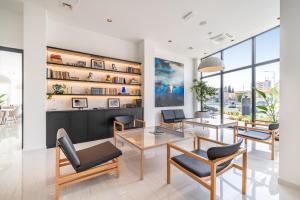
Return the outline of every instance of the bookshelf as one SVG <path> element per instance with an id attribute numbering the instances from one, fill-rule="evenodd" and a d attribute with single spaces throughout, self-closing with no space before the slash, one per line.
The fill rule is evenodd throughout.
<path id="1" fill-rule="evenodd" d="M 132 61 L 98 55 L 76 51 L 48 46 L 47 49 L 47 73 L 46 77 L 47 83 L 47 96 L 59 96 L 67 99 L 65 101 L 71 101 L 71 98 L 75 96 L 93 97 L 93 99 L 99 97 L 102 102 L 104 97 L 111 97 L 120 98 L 121 103 L 124 96 L 127 104 L 131 102 L 134 104 L 134 99 L 142 99 L 141 89 L 143 84 L 142 85 L 141 63 Z M 60 92 L 55 88 L 60 87 Z M 127 100 L 132 97 L 131 101 Z"/>

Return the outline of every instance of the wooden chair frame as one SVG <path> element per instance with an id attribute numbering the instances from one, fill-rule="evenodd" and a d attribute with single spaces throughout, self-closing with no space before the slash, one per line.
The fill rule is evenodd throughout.
<path id="1" fill-rule="evenodd" d="M 183 125 L 183 120 L 178 122 L 169 122 L 171 123 L 164 122 L 164 119 L 162 113 L 161 115 L 160 126 L 166 125 L 164 126 L 170 126 L 174 129 L 175 129 L 177 124 L 179 124 L 180 127 L 178 127 L 182 129 Z"/>
<path id="2" fill-rule="evenodd" d="M 210 160 L 204 157 L 202 157 L 194 153 L 185 150 L 173 144 L 167 144 L 167 184 L 170 184 L 171 178 L 171 164 L 175 166 L 180 170 L 189 176 L 209 190 L 210 190 L 210 200 L 216 200 L 216 177 L 224 173 L 233 167 L 242 171 L 242 194 L 246 194 L 246 189 L 247 167 L 247 149 L 242 148 L 234 154 L 226 157 L 221 158 L 214 160 Z M 209 166 L 211 170 L 211 175 L 206 177 L 200 177 L 189 171 L 184 168 L 171 159 L 171 149 L 177 150 L 185 155 L 203 162 Z M 232 163 L 220 172 L 218 174 L 216 171 L 216 167 L 221 164 L 227 161 L 235 158 L 242 155 L 243 159 L 242 166 L 235 163 Z M 198 144 L 197 147 L 198 151 L 201 146 L 201 140 L 212 142 L 219 145 L 227 145 L 227 144 L 196 135 Z"/>
<path id="3" fill-rule="evenodd" d="M 124 132 L 125 128 L 124 130 L 125 125 L 123 123 L 116 121 L 114 121 L 113 124 L 114 141 L 115 146 L 117 142 L 117 135 L 116 135 L 119 130 L 117 129 L 117 125 L 121 126 L 121 132 Z M 134 119 L 133 122 L 133 126 L 135 127 L 137 122 L 138 122 L 142 123 L 144 128 L 146 127 L 146 122 L 142 120 L 138 119 Z"/>
<path id="4" fill-rule="evenodd" d="M 117 178 L 118 178 L 120 173 L 120 169 L 119 158 L 116 158 L 110 161 L 98 166 L 86 170 L 82 172 L 76 172 L 65 175 L 61 175 L 61 173 L 60 168 L 66 166 L 70 165 L 69 159 L 65 158 L 61 158 L 60 155 L 60 148 L 57 144 L 56 149 L 56 167 L 55 188 L 55 199 L 58 200 L 60 196 L 60 191 L 62 187 L 77 183 L 86 180 L 90 179 L 106 174 L 110 174 L 114 172 L 115 172 Z"/>
<path id="5" fill-rule="evenodd" d="M 275 158 L 275 140 L 278 130 L 271 130 L 260 128 L 254 127 L 258 125 L 261 126 L 268 126 L 270 125 L 265 123 L 267 121 L 256 120 L 258 121 L 253 122 L 249 122 L 245 123 L 245 126 L 235 126 L 234 129 L 234 142 L 236 142 L 238 137 L 243 138 L 245 141 L 246 146 L 247 144 L 247 140 L 253 140 L 251 141 L 267 144 L 271 146 L 271 160 L 274 160 Z M 246 131 L 250 130 L 255 131 L 263 132 L 271 134 L 271 140 L 261 140 L 250 137 L 239 135 L 238 134 L 238 129 L 243 129 Z M 253 127 L 248 127 L 248 125 L 250 125 Z M 261 123 L 262 121 L 263 123 Z"/>

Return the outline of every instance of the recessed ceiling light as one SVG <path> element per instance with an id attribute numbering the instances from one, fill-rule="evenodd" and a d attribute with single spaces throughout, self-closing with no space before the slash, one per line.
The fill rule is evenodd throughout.
<path id="1" fill-rule="evenodd" d="M 173 40 L 168 40 L 169 43 L 173 42 L 171 41 Z"/>
<path id="2" fill-rule="evenodd" d="M 280 20 L 280 17 L 278 17 L 277 20 Z"/>
<path id="3" fill-rule="evenodd" d="M 112 19 L 110 18 L 106 18 L 106 22 L 111 23 L 112 21 Z"/>
<path id="4" fill-rule="evenodd" d="M 191 46 L 187 48 L 190 50 L 192 50 L 195 49 Z"/>
<path id="5" fill-rule="evenodd" d="M 212 35 L 213 32 L 208 32 L 208 35 Z"/>
<path id="6" fill-rule="evenodd" d="M 202 21 L 198 24 L 201 26 L 203 26 L 207 24 L 207 21 L 203 20 L 205 21 Z"/>
<path id="7" fill-rule="evenodd" d="M 204 56 L 205 55 L 208 53 L 204 52 Z"/>
<path id="8" fill-rule="evenodd" d="M 231 42 L 235 41 L 236 40 L 232 39 Z"/>

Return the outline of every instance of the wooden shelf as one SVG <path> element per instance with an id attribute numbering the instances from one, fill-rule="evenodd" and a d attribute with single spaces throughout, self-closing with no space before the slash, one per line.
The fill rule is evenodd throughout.
<path id="1" fill-rule="evenodd" d="M 141 97 L 141 95 L 108 95 L 104 94 L 106 95 L 102 95 L 98 94 L 100 95 L 90 94 L 59 94 L 47 93 L 47 95 L 63 96 L 112 96 L 116 97 L 114 96 L 121 97 Z"/>
<path id="2" fill-rule="evenodd" d="M 141 76 L 141 73 L 132 73 L 123 71 L 119 71 L 106 69 L 100 69 L 88 67 L 78 66 L 71 65 L 65 64 L 63 64 L 51 62 L 48 61 L 47 64 L 49 65 L 53 65 L 67 67 L 72 68 L 83 69 L 88 70 L 99 71 L 113 73 L 129 74 L 131 75 L 140 76 Z"/>
<path id="3" fill-rule="evenodd" d="M 119 85 L 135 86 L 141 86 L 141 84 L 135 84 L 119 83 L 115 83 L 102 81 L 98 81 L 84 80 L 67 79 L 63 79 L 51 78 L 47 78 L 47 80 L 59 81 L 74 82 L 83 82 L 88 83 L 103 84 Z"/>
<path id="4" fill-rule="evenodd" d="M 141 63 L 139 62 L 132 61 L 109 57 L 93 54 L 87 53 L 71 50 L 54 47 L 48 46 L 47 47 L 48 50 L 58 51 L 62 53 L 69 54 L 79 54 L 87 56 L 103 58 L 104 59 L 114 60 L 123 62 L 128 63 L 136 64 L 137 65 L 141 65 Z"/>

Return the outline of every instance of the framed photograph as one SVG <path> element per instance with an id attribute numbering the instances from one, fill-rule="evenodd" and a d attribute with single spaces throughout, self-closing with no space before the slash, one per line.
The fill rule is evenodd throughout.
<path id="1" fill-rule="evenodd" d="M 92 68 L 101 69 L 105 69 L 105 62 L 102 60 L 91 59 L 91 66 Z"/>
<path id="2" fill-rule="evenodd" d="M 120 108 L 120 99 L 118 98 L 108 98 L 108 108 Z"/>
<path id="3" fill-rule="evenodd" d="M 88 106 L 88 102 L 87 98 L 72 98 L 72 108 L 87 108 Z"/>

